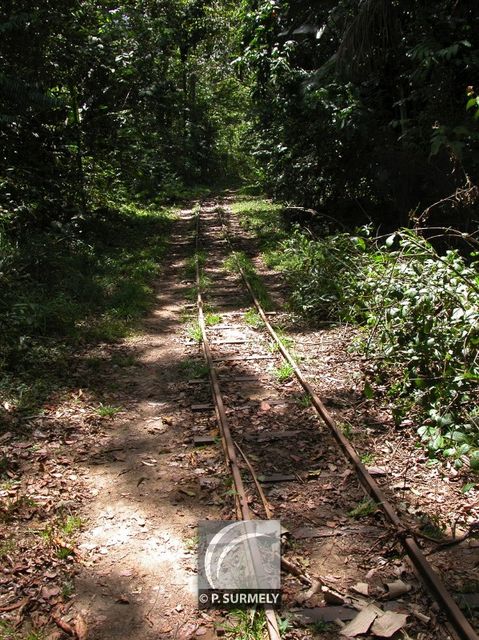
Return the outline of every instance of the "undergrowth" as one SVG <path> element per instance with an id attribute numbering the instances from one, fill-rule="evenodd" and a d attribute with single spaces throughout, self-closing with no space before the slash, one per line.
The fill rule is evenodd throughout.
<path id="1" fill-rule="evenodd" d="M 87 344 L 115 341 L 131 332 L 137 319 L 146 313 L 154 300 L 152 284 L 159 271 L 159 264 L 165 250 L 172 210 L 128 204 L 112 209 L 104 208 L 67 224 L 16 236 L 0 230 L 0 396 L 18 409 L 31 409 L 37 407 L 53 389 L 68 380 L 71 360 Z"/>
<path id="2" fill-rule="evenodd" d="M 241 268 L 247 279 L 259 302 L 265 311 L 268 311 L 272 309 L 272 302 L 268 292 L 261 278 L 257 273 L 254 265 L 250 258 L 245 253 L 238 251 L 234 251 L 225 261 L 224 266 L 226 270 L 235 273 L 240 273 L 240 268 Z"/>
<path id="3" fill-rule="evenodd" d="M 367 388 L 371 397 L 378 386 L 387 385 L 394 410 L 394 418 L 399 426 L 405 418 L 413 418 L 418 427 L 418 435 L 432 458 L 442 455 L 453 460 L 456 468 L 468 461 L 472 469 L 479 471 L 479 411 L 477 407 L 479 372 L 479 263 L 474 253 L 467 260 L 454 249 L 440 255 L 425 238 L 410 229 L 403 229 L 381 242 L 371 238 L 366 227 L 353 234 L 343 233 L 316 238 L 296 227 L 289 235 L 279 232 L 280 216 L 276 214 L 276 225 L 268 216 L 266 224 L 274 229 L 271 242 L 263 240 L 270 264 L 283 271 L 291 287 L 291 306 L 311 320 L 340 320 L 355 323 L 365 328 L 356 346 L 373 363 Z M 258 221 L 265 215 L 250 212 L 249 227 L 265 231 Z"/>

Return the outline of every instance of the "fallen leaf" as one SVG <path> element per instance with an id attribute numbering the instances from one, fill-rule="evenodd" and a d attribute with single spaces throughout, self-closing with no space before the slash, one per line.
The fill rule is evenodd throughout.
<path id="1" fill-rule="evenodd" d="M 371 626 L 378 616 L 378 609 L 372 605 L 370 605 L 358 613 L 358 615 L 347 625 L 340 631 L 340 635 L 348 637 L 354 637 L 358 635 L 365 634 L 368 632 Z"/>
<path id="2" fill-rule="evenodd" d="M 324 598 L 326 604 L 334 606 L 339 606 L 344 604 L 344 597 L 339 593 L 333 590 L 328 587 L 322 587 L 323 598 Z"/>
<path id="3" fill-rule="evenodd" d="M 374 635 L 385 638 L 388 638 L 392 636 L 400 629 L 406 625 L 408 615 L 396 613 L 392 611 L 388 611 L 384 615 L 377 617 L 372 626 L 371 630 Z"/>
<path id="4" fill-rule="evenodd" d="M 75 620 L 75 631 L 77 636 L 77 640 L 87 640 L 88 634 L 88 627 L 86 622 L 82 615 L 78 613 Z"/>
<path id="5" fill-rule="evenodd" d="M 0 607 L 0 612 L 9 612 L 24 606 L 29 600 L 29 598 L 25 598 L 13 604 L 8 605 Z"/>
<path id="6" fill-rule="evenodd" d="M 380 467 L 371 466 L 367 466 L 366 468 L 370 475 L 377 476 L 382 476 L 387 475 L 387 473 L 385 469 Z"/>
<path id="7" fill-rule="evenodd" d="M 351 587 L 352 590 L 362 595 L 367 596 L 369 595 L 369 587 L 368 583 L 360 582 L 357 583 Z"/>
<path id="8" fill-rule="evenodd" d="M 202 636 L 206 634 L 207 632 L 207 628 L 204 626 L 200 626 L 197 630 L 195 634 L 197 636 Z"/>
<path id="9" fill-rule="evenodd" d="M 397 580 L 393 582 L 386 584 L 387 592 L 386 597 L 392 599 L 396 598 L 407 593 L 412 589 L 411 585 L 405 583 L 401 580 Z"/>
<path id="10" fill-rule="evenodd" d="M 268 411 L 271 409 L 271 405 L 267 402 L 266 401 L 262 401 L 260 404 L 260 410 L 263 411 Z"/>
<path id="11" fill-rule="evenodd" d="M 195 497 L 196 495 L 197 494 L 193 491 L 187 489 L 181 488 L 178 490 L 182 493 L 191 497 Z"/>
<path id="12" fill-rule="evenodd" d="M 41 589 L 41 597 L 47 600 L 60 594 L 60 587 L 56 586 L 49 587 L 46 586 Z"/>

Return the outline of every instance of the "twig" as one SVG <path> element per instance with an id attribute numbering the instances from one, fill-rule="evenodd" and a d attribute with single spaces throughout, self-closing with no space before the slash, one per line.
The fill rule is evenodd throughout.
<path id="1" fill-rule="evenodd" d="M 249 460 L 238 444 L 235 441 L 235 445 L 247 466 L 250 473 L 252 477 L 263 504 L 266 515 L 268 519 L 271 519 L 273 514 L 268 501 L 260 484 L 256 474 Z"/>

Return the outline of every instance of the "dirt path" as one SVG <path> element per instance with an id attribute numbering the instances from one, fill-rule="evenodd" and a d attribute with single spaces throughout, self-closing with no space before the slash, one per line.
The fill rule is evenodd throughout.
<path id="1" fill-rule="evenodd" d="M 114 374 L 114 402 L 123 409 L 112 421 L 107 433 L 100 437 L 101 445 L 82 462 L 82 469 L 94 497 L 84 510 L 88 527 L 82 532 L 79 549 L 88 557 L 76 581 L 76 610 L 81 611 L 88 624 L 90 640 L 121 639 L 185 638 L 197 635 L 209 638 L 209 616 L 200 617 L 196 610 L 195 557 L 197 520 L 219 517 L 219 510 L 204 489 L 208 482 L 201 482 L 205 469 L 197 467 L 191 447 L 194 420 L 189 409 L 188 390 L 185 374 L 192 345 L 185 345 L 185 328 L 180 319 L 187 303 L 188 283 L 183 280 L 186 260 L 194 249 L 190 241 L 192 225 L 191 210 L 184 210 L 175 224 L 167 261 L 160 279 L 155 310 L 145 321 L 142 334 L 127 341 L 120 347 L 124 357 L 134 356 L 135 365 Z"/>
<path id="2" fill-rule="evenodd" d="M 220 446 L 194 447 L 194 436 L 219 436 L 202 354 L 194 329 L 195 309 L 191 261 L 194 251 L 194 208 L 182 210 L 174 224 L 169 249 L 157 287 L 156 305 L 139 333 L 121 343 L 92 349 L 72 375 L 72 392 L 46 405 L 43 414 L 31 422 L 28 441 L 15 438 L 13 431 L 0 437 L 0 456 L 9 455 L 8 480 L 0 489 L 9 506 L 6 536 L 0 528 L 1 591 L 0 639 L 20 640 L 14 629 L 50 629 L 48 640 L 61 640 L 69 636 L 51 625 L 54 618 L 72 626 L 79 640 L 217 639 L 219 616 L 196 609 L 196 553 L 198 520 L 233 518 L 234 499 Z M 213 321 L 207 331 L 220 376 L 234 436 L 262 475 L 291 477 L 266 482 L 265 491 L 274 514 L 292 534 L 283 545 L 283 556 L 341 594 L 357 594 L 358 583 L 370 599 L 388 600 L 388 606 L 409 616 L 408 631 L 422 638 L 450 638 L 439 613 L 421 587 L 378 511 L 366 502 L 352 469 L 345 463 L 329 433 L 322 427 L 294 379 L 279 376 L 282 360 L 271 347 L 270 339 L 251 316 L 251 302 L 237 274 L 224 271 L 231 250 L 224 239 L 216 201 L 202 207 L 202 246 L 206 253 L 205 298 Z M 264 267 L 254 240 L 223 207 L 237 249 L 244 249 L 271 295 L 275 325 L 282 325 L 308 376 L 339 423 L 347 427 L 366 464 L 372 465 L 385 491 L 393 491 L 399 479 L 405 509 L 403 472 L 387 452 L 401 450 L 403 436 L 391 427 L 384 434 L 377 429 L 390 423 L 389 412 L 376 402 L 363 400 L 360 359 L 347 351 L 353 331 L 345 326 L 313 330 L 285 311 L 284 286 L 280 275 Z M 283 575 L 284 615 L 325 605 L 323 593 L 310 590 L 289 575 Z M 467 547 L 450 581 L 459 592 L 477 574 L 477 547 Z M 304 620 L 290 624 L 285 639 L 337 638 L 337 627 L 307 628 Z M 385 585 L 403 579 L 410 591 L 391 603 Z M 247 478 L 251 511 L 261 518 L 264 512 Z M 2 616 L 8 616 L 8 633 L 2 635 Z M 426 478 L 417 473 L 417 495 Z M 22 522 L 22 536 L 10 533 Z M 408 457 L 416 459 L 418 454 L 407 450 Z"/>

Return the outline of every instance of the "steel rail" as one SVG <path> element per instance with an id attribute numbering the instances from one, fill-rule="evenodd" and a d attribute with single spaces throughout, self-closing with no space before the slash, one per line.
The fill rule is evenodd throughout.
<path id="1" fill-rule="evenodd" d="M 201 276 L 198 255 L 199 250 L 200 216 L 199 211 L 196 215 L 195 259 L 197 296 L 198 322 L 201 330 L 203 351 L 208 368 L 216 415 L 220 430 L 225 457 L 235 486 L 235 494 L 237 506 L 237 511 L 243 520 L 252 520 L 251 513 L 248 506 L 247 497 L 237 459 L 234 441 L 232 437 L 228 419 L 226 413 L 213 358 L 207 336 L 201 289 Z M 277 617 L 273 608 L 263 607 L 265 614 L 267 629 L 270 640 L 281 640 Z"/>
<path id="2" fill-rule="evenodd" d="M 479 636 L 473 628 L 424 555 L 414 538 L 409 534 L 407 529 L 402 523 L 395 510 L 382 490 L 361 461 L 357 453 L 349 441 L 344 435 L 309 382 L 305 378 L 269 321 L 238 259 L 235 262 L 254 303 L 269 333 L 277 344 L 279 350 L 284 358 L 291 366 L 298 381 L 311 398 L 312 404 L 340 446 L 345 456 L 353 465 L 361 483 L 366 491 L 381 508 L 387 519 L 396 529 L 400 540 L 406 552 L 423 581 L 436 600 L 443 608 L 445 614 L 458 637 L 462 640 L 479 640 Z M 225 230 L 225 236 L 229 246 L 233 249 L 227 227 L 219 213 L 221 222 Z"/>

